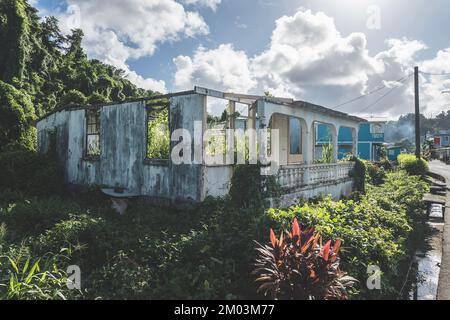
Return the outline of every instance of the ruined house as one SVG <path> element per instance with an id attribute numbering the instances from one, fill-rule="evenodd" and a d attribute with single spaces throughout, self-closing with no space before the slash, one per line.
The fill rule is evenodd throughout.
<path id="1" fill-rule="evenodd" d="M 71 105 L 57 110 L 37 121 L 39 152 L 46 153 L 54 142 L 59 162 L 64 169 L 66 183 L 74 185 L 98 185 L 123 188 L 136 195 L 169 201 L 173 203 L 186 202 L 202 202 L 207 196 L 218 197 L 228 194 L 233 173 L 233 163 L 211 164 L 196 158 L 195 150 L 205 151 L 208 147 L 201 138 L 199 143 L 195 138 L 202 137 L 206 130 L 212 127 L 219 130 L 232 129 L 266 129 L 279 130 L 279 144 L 269 143 L 273 153 L 276 147 L 279 157 L 277 170 L 272 173 L 283 191 L 282 204 L 288 204 L 300 197 L 308 198 L 322 194 L 330 194 L 336 198 L 352 190 L 352 180 L 349 175 L 354 163 L 338 162 L 338 134 L 343 129 L 352 131 L 352 153 L 357 154 L 358 128 L 363 119 L 305 102 L 288 99 L 227 93 L 197 87 L 190 91 L 130 101 L 92 106 Z M 316 129 L 317 125 L 328 125 L 331 137 L 332 163 L 321 163 L 316 152 Z M 184 129 L 193 139 L 192 148 L 183 150 L 183 159 L 193 159 L 191 163 L 173 163 L 170 155 L 176 145 L 186 138 L 172 137 L 177 129 Z M 154 152 L 159 146 L 162 137 L 156 139 L 155 135 L 163 135 L 166 151 Z M 156 131 L 152 124 L 161 117 L 166 117 L 166 121 L 160 123 Z M 230 140 L 235 138 L 226 134 L 225 139 Z M 216 108 L 224 107 L 222 114 Z"/>

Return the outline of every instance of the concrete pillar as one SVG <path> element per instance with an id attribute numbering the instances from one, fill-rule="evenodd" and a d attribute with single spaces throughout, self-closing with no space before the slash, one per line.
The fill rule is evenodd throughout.
<path id="1" fill-rule="evenodd" d="M 249 128 L 252 129 L 256 129 L 256 123 L 257 107 L 257 103 L 255 103 L 250 106 L 249 107 Z"/>
<path id="2" fill-rule="evenodd" d="M 229 115 L 230 113 L 229 128 L 231 129 L 235 129 L 235 120 L 234 115 L 236 111 L 236 103 L 233 101 L 229 101 Z"/>
<path id="3" fill-rule="evenodd" d="M 310 157 L 309 164 L 313 164 L 315 160 L 315 153 L 316 135 L 316 122 L 313 121 L 310 126 L 310 139 L 309 137 L 310 145 L 309 151 L 310 153 Z"/>
<path id="4" fill-rule="evenodd" d="M 358 130 L 357 128 L 353 128 L 352 131 L 352 137 L 353 141 L 352 143 L 353 149 L 352 151 L 354 156 L 358 156 Z"/>
<path id="5" fill-rule="evenodd" d="M 340 128 L 340 126 L 330 125 L 332 124 L 328 125 L 331 127 L 332 135 L 333 156 L 334 162 L 337 162 L 338 160 L 338 146 L 339 148 L 338 141 L 338 135 Z"/>
<path id="6" fill-rule="evenodd" d="M 311 146 L 310 148 L 311 142 L 311 129 L 306 122 L 307 121 L 302 121 L 302 149 L 303 159 L 305 164 L 310 164 L 313 158 L 310 151 L 311 151 Z"/>

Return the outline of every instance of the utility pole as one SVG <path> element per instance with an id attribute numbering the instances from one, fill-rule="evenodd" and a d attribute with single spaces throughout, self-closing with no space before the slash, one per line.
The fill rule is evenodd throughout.
<path id="1" fill-rule="evenodd" d="M 419 160 L 421 157 L 421 140 L 420 135 L 421 137 L 420 128 L 420 116 L 419 83 L 419 67 L 416 66 L 414 70 L 414 74 L 415 96 L 415 134 L 416 152 L 416 156 Z"/>

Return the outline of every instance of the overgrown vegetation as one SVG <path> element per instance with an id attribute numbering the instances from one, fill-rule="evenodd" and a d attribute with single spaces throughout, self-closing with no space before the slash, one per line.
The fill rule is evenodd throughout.
<path id="1" fill-rule="evenodd" d="M 382 290 L 369 291 L 364 287 L 360 287 L 360 297 L 377 298 L 397 298 L 399 282 L 403 279 L 403 264 L 407 262 L 414 248 L 410 247 L 410 243 L 416 236 L 416 226 L 421 223 L 424 217 L 424 208 L 422 202 L 423 194 L 428 191 L 428 186 L 418 177 L 410 176 L 405 171 L 386 173 L 385 183 L 379 186 L 366 185 L 366 195 L 360 195 L 358 200 L 349 199 L 335 202 L 328 198 L 318 202 L 301 206 L 294 206 L 286 210 L 270 210 L 269 214 L 277 226 L 286 229 L 292 220 L 297 217 L 301 224 L 307 226 L 315 226 L 324 238 L 336 240 L 343 239 L 343 247 L 341 251 L 343 269 L 358 280 L 367 279 L 367 265 L 374 265 L 379 266 L 383 273 L 382 280 Z"/>
<path id="2" fill-rule="evenodd" d="M 57 20 L 51 16 L 42 21 L 38 15 L 36 9 L 30 6 L 26 0 L 1 0 L 0 5 L 0 42 L 2 46 L 0 54 L 0 149 L 10 143 L 17 142 L 31 149 L 35 147 L 36 134 L 33 121 L 58 107 L 73 103 L 78 104 L 93 104 L 116 101 L 153 94 L 138 88 L 124 77 L 124 72 L 97 60 L 89 60 L 83 50 L 81 45 L 84 33 L 80 30 L 74 30 L 67 36 L 63 35 L 59 29 Z"/>
<path id="3" fill-rule="evenodd" d="M 271 227 L 278 232 L 288 229 L 296 217 L 304 230 L 314 227 L 326 240 L 342 240 L 340 267 L 363 284 L 367 276 L 367 265 L 378 265 L 383 272 L 382 290 L 368 291 L 362 286 L 351 292 L 351 298 L 381 298 L 396 297 L 409 255 L 414 248 L 414 243 L 421 240 L 416 231 L 423 216 L 421 199 L 428 186 L 417 176 L 410 176 L 404 171 L 385 173 L 384 183 L 379 185 L 365 184 L 365 194 L 339 201 L 325 198 L 284 210 L 265 210 L 257 195 L 265 191 L 256 187 L 259 166 L 245 166 L 237 168 L 231 197 L 220 200 L 209 200 L 193 209 L 181 211 L 151 206 L 143 201 L 135 201 L 125 216 L 119 216 L 109 208 L 107 201 L 100 194 L 87 197 L 79 196 L 75 202 L 63 194 L 50 197 L 51 189 L 37 193 L 39 181 L 32 187 L 21 181 L 40 168 L 48 159 L 35 157 L 33 162 L 23 161 L 24 177 L 16 171 L 9 183 L 2 183 L 0 194 L 0 298 L 15 299 L 23 298 L 30 299 L 220 299 L 261 298 L 263 293 L 257 294 L 258 285 L 251 274 L 257 255 L 254 249 L 254 240 L 264 244 L 268 242 L 267 234 Z M 69 265 L 79 265 L 82 272 L 82 291 L 68 290 L 65 284 L 67 278 L 66 269 Z"/>

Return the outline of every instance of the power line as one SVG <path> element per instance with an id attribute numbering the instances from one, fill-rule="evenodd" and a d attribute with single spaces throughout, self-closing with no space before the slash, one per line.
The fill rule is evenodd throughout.
<path id="1" fill-rule="evenodd" d="M 371 91 L 365 94 L 352 99 L 346 102 L 340 104 L 332 108 L 332 110 L 335 110 L 343 106 L 359 100 L 373 94 L 382 90 L 389 87 L 385 84 L 382 85 L 382 86 Z M 414 74 L 412 73 L 410 73 L 410 74 L 395 81 L 396 82 L 401 82 L 410 77 Z"/>
<path id="2" fill-rule="evenodd" d="M 450 73 L 431 73 L 420 71 L 420 73 L 425 75 L 432 76 L 450 76 Z"/>
<path id="3" fill-rule="evenodd" d="M 403 80 L 397 81 L 403 83 L 399 86 L 391 88 L 387 93 L 386 93 L 374 102 L 370 104 L 366 107 L 359 111 L 359 112 L 363 112 L 369 109 L 373 106 L 377 104 L 382 100 L 393 92 L 397 89 L 403 86 L 407 80 L 408 80 L 411 75 L 408 75 L 410 76 L 404 78 Z"/>

